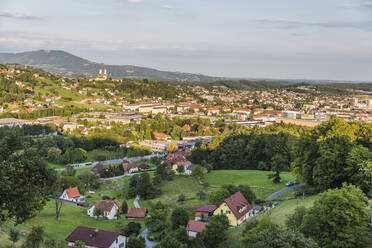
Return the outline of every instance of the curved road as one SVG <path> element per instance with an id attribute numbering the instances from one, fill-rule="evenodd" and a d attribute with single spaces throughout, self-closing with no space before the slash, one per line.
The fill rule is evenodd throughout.
<path id="1" fill-rule="evenodd" d="M 152 248 L 156 246 L 157 244 L 157 242 L 154 242 L 147 239 L 148 232 L 149 232 L 148 228 L 145 229 L 145 230 L 141 232 L 140 236 L 144 238 L 146 242 L 146 248 Z M 140 206 L 138 202 L 140 198 L 140 197 L 138 194 L 134 200 L 134 207 L 139 208 L 140 208 Z"/>
<path id="2" fill-rule="evenodd" d="M 286 187 L 281 190 L 277 192 L 276 192 L 268 197 L 267 196 L 266 200 L 274 200 L 281 195 L 286 192 L 292 189 L 305 185 L 304 183 L 300 183 L 302 184 L 297 184 L 292 186 Z"/>

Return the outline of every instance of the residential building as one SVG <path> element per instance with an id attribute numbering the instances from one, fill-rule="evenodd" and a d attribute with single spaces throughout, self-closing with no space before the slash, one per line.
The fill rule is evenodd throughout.
<path id="1" fill-rule="evenodd" d="M 142 219 L 146 218 L 148 212 L 146 208 L 141 208 L 129 207 L 127 212 L 126 217 L 129 219 Z"/>
<path id="2" fill-rule="evenodd" d="M 99 209 L 102 210 L 103 214 L 102 217 L 112 220 L 116 219 L 121 207 L 121 204 L 117 201 L 119 200 L 101 200 L 93 205 L 90 209 L 87 210 L 87 214 L 91 217 L 98 217 L 94 215 L 95 209 Z"/>
<path id="3" fill-rule="evenodd" d="M 191 239 L 196 238 L 198 233 L 200 233 L 207 227 L 205 226 L 209 223 L 203 222 L 198 221 L 190 220 L 189 221 L 186 228 L 188 237 Z"/>
<path id="4" fill-rule="evenodd" d="M 209 220 L 210 217 L 213 216 L 214 211 L 218 208 L 217 207 L 216 205 L 205 205 L 195 210 L 195 220 L 198 221 L 205 221 Z"/>
<path id="5" fill-rule="evenodd" d="M 71 188 L 65 189 L 60 197 L 60 199 L 67 200 L 65 201 L 77 202 L 75 203 L 82 201 L 84 197 L 80 195 L 79 191 L 77 187 L 73 187 L 75 188 Z"/>
<path id="6" fill-rule="evenodd" d="M 221 203 L 217 204 L 217 207 L 213 214 L 214 215 L 223 214 L 227 216 L 229 220 L 230 225 L 233 226 L 239 226 L 247 220 L 248 220 L 251 214 L 252 207 L 251 205 L 245 198 L 241 192 L 237 192 L 224 200 Z"/>
<path id="7" fill-rule="evenodd" d="M 126 244 L 126 237 L 116 232 L 112 232 L 103 230 L 79 226 L 66 238 L 69 247 L 76 247 L 74 242 L 80 241 L 84 242 L 86 248 L 125 248 Z"/>

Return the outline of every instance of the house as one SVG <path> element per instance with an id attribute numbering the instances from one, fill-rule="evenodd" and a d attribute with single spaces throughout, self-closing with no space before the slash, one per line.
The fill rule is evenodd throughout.
<path id="1" fill-rule="evenodd" d="M 132 162 L 134 163 L 127 162 L 129 161 L 124 160 L 122 166 L 123 166 L 124 174 L 132 173 L 134 172 L 138 172 L 139 169 L 137 168 L 139 167 L 136 163 Z"/>
<path id="2" fill-rule="evenodd" d="M 126 237 L 121 235 L 117 232 L 113 232 L 97 229 L 79 226 L 65 239 L 68 243 L 68 247 L 76 247 L 74 242 L 80 241 L 84 242 L 86 248 L 125 248 L 126 244 Z"/>
<path id="3" fill-rule="evenodd" d="M 147 209 L 145 208 L 141 208 L 129 207 L 127 212 L 126 217 L 129 219 L 144 219 L 147 215 Z"/>
<path id="4" fill-rule="evenodd" d="M 147 164 L 140 164 L 138 167 L 140 171 L 144 171 L 150 169 L 150 166 Z"/>
<path id="5" fill-rule="evenodd" d="M 60 197 L 60 199 L 62 199 L 68 201 L 74 202 L 78 202 L 82 201 L 83 197 L 84 196 L 81 196 L 77 187 L 73 187 L 75 188 L 69 188 L 64 190 L 64 191 Z"/>
<path id="6" fill-rule="evenodd" d="M 172 163 L 171 162 L 170 168 L 177 174 L 181 174 L 177 171 L 180 166 L 184 167 L 184 172 L 183 174 L 191 175 L 192 170 L 194 166 L 191 161 L 185 160 L 181 160 L 183 161 L 179 161 Z"/>
<path id="7" fill-rule="evenodd" d="M 224 200 L 221 203 L 217 204 L 217 208 L 214 211 L 213 215 L 224 214 L 228 217 L 230 225 L 233 226 L 239 226 L 247 220 L 248 220 L 251 214 L 252 207 L 251 205 L 245 198 L 241 192 L 237 192 Z"/>
<path id="8" fill-rule="evenodd" d="M 107 168 L 104 164 L 100 163 L 99 163 L 93 167 L 91 171 L 94 173 L 99 175 L 102 171 L 107 170 Z"/>
<path id="9" fill-rule="evenodd" d="M 216 205 L 205 205 L 195 210 L 195 221 L 203 221 L 207 220 L 212 216 L 213 216 L 214 211 L 218 208 L 217 207 Z"/>
<path id="10" fill-rule="evenodd" d="M 209 223 L 203 222 L 198 221 L 190 220 L 189 221 L 186 228 L 188 237 L 191 239 L 196 238 L 197 234 L 202 232 L 206 227 L 206 225 Z"/>
<path id="11" fill-rule="evenodd" d="M 154 131 L 155 132 L 152 132 L 153 135 L 156 140 L 167 140 L 171 139 L 171 136 L 165 134 L 159 133 L 158 133 Z"/>
<path id="12" fill-rule="evenodd" d="M 119 200 L 101 200 L 93 205 L 90 209 L 87 210 L 87 214 L 91 217 L 96 217 L 94 214 L 95 209 L 101 209 L 103 212 L 103 217 L 104 217 L 110 220 L 117 219 L 117 214 L 119 213 L 121 206 L 121 204 L 117 201 Z"/>

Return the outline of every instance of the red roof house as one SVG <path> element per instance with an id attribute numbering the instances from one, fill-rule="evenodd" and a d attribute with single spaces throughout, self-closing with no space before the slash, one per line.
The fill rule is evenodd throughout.
<path id="1" fill-rule="evenodd" d="M 188 235 L 190 239 L 195 238 L 196 238 L 197 234 L 203 232 L 203 231 L 208 223 L 204 222 L 197 221 L 191 220 L 189 220 L 189 221 L 186 228 Z"/>
<path id="2" fill-rule="evenodd" d="M 142 219 L 146 217 L 147 213 L 147 209 L 145 208 L 141 208 L 129 207 L 126 216 L 129 219 Z"/>

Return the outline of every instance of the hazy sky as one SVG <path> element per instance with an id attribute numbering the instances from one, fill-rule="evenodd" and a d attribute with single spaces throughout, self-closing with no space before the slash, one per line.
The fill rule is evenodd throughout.
<path id="1" fill-rule="evenodd" d="M 242 77 L 287 78 L 365 80 L 372 81 L 372 1 L 362 0 L 0 0 L 0 52 L 15 52 L 39 49 L 51 49 L 64 50 L 91 60 L 111 64 L 127 64 L 151 67 L 164 70 L 202 73 L 207 75 Z"/>

